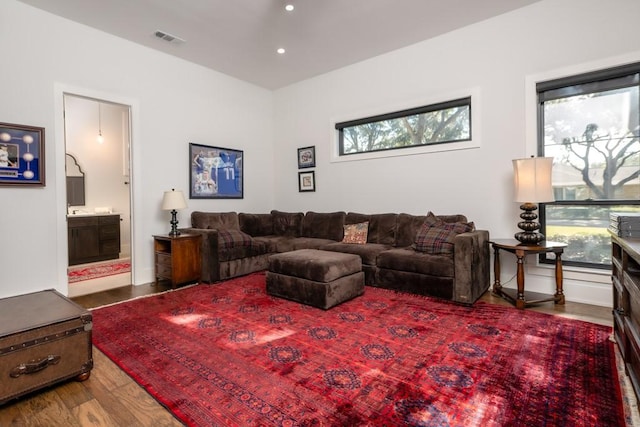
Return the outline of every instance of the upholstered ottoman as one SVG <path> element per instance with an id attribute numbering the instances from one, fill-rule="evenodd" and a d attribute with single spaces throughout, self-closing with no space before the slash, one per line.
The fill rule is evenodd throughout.
<path id="1" fill-rule="evenodd" d="M 266 290 L 269 295 L 288 299 L 319 308 L 327 309 L 358 296 L 364 294 L 364 277 L 360 256 L 352 254 L 308 249 L 303 249 L 269 256 L 269 267 L 266 276 Z"/>

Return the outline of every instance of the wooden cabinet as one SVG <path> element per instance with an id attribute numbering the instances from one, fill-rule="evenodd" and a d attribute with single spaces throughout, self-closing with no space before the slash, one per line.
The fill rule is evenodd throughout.
<path id="1" fill-rule="evenodd" d="M 625 369 L 631 380 L 637 398 L 640 398 L 640 238 L 621 238 L 612 234 L 612 255 L 613 311 L 614 322 L 613 329 L 615 339 L 618 344 L 625 363 Z"/>
<path id="2" fill-rule="evenodd" d="M 88 216 L 68 216 L 68 241 L 69 265 L 74 265 L 119 258 L 120 248 L 120 215 L 92 215 Z"/>
<path id="3" fill-rule="evenodd" d="M 159 235 L 154 236 L 155 269 L 156 283 L 160 280 L 169 280 L 174 288 L 179 284 L 199 281 L 201 274 L 201 257 L 200 252 L 201 240 L 201 236 L 197 234 L 182 234 L 177 236 Z"/>

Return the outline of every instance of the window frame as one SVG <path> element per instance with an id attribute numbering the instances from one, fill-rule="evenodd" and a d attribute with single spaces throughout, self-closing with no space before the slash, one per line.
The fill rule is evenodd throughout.
<path id="1" fill-rule="evenodd" d="M 592 71 L 584 72 L 564 77 L 536 82 L 535 87 L 536 111 L 536 130 L 537 152 L 539 156 L 544 156 L 545 152 L 544 133 L 545 124 L 544 117 L 544 102 L 582 94 L 600 92 L 634 86 L 640 87 L 640 62 L 634 62 L 626 64 L 619 65 Z M 546 235 L 546 206 L 597 206 L 634 205 L 640 205 L 640 199 L 613 199 L 609 200 L 597 199 L 588 199 L 584 200 L 564 200 L 538 204 L 540 231 Z M 563 259 L 563 265 L 604 270 L 612 268 L 610 264 L 597 264 Z M 544 264 L 552 264 L 556 261 L 547 257 L 548 253 L 539 254 L 539 263 Z"/>
<path id="2" fill-rule="evenodd" d="M 442 145 L 466 143 L 473 141 L 474 137 L 474 118 L 475 112 L 473 95 L 466 96 L 442 102 L 433 103 L 421 106 L 398 110 L 393 112 L 367 116 L 363 118 L 337 122 L 333 126 L 336 132 L 337 137 L 336 139 L 334 160 L 342 161 L 347 159 L 350 160 L 369 158 L 368 155 L 372 155 L 374 158 L 401 155 L 394 152 L 406 150 L 409 151 Z M 421 114 L 439 111 L 462 106 L 466 106 L 469 110 L 469 134 L 468 138 L 405 146 L 399 147 L 395 147 L 351 153 L 344 153 L 344 129 L 350 127 L 358 126 L 366 124 L 395 119 Z M 468 146 L 463 147 L 464 148 L 473 148 Z"/>

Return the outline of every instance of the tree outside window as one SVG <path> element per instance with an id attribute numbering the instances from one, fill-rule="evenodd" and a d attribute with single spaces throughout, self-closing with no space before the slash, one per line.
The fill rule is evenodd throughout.
<path id="1" fill-rule="evenodd" d="M 562 258 L 569 264 L 591 267 L 608 268 L 610 264 L 610 236 L 607 231 L 610 212 L 640 212 L 640 63 L 629 66 L 583 75 L 538 85 L 540 154 L 554 158 L 553 174 L 552 178 L 556 202 L 545 205 L 541 211 L 541 221 L 548 240 L 564 242 L 569 245 Z"/>
<path id="2" fill-rule="evenodd" d="M 471 97 L 457 100 L 400 111 L 336 124 L 339 135 L 339 152 L 341 156 L 361 153 L 452 142 L 467 141 L 471 139 Z"/>

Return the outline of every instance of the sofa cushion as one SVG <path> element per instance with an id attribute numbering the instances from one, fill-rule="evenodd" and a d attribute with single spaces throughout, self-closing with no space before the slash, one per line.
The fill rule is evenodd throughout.
<path id="1" fill-rule="evenodd" d="M 288 244 L 290 244 L 291 250 L 308 249 L 318 249 L 323 246 L 335 242 L 334 240 L 328 239 L 309 237 L 292 238 Z M 282 252 L 280 249 L 283 247 L 278 247 L 278 252 Z"/>
<path id="2" fill-rule="evenodd" d="M 367 244 L 367 240 L 369 221 L 359 223 L 355 224 L 350 224 L 344 225 L 344 236 L 341 243 L 352 244 Z"/>
<path id="3" fill-rule="evenodd" d="M 411 248 L 395 248 L 380 253 L 377 258 L 377 267 L 388 269 L 441 277 L 454 277 L 454 260 L 452 254 L 429 254 L 416 251 Z"/>
<path id="4" fill-rule="evenodd" d="M 343 226 L 345 223 L 346 212 L 319 213 L 308 211 L 302 220 L 302 229 L 301 236 L 306 237 L 325 239 L 336 241 L 342 240 L 343 236 Z"/>
<path id="5" fill-rule="evenodd" d="M 376 265 L 376 261 L 379 254 L 384 251 L 391 249 L 393 246 L 379 244 L 369 243 L 362 245 L 350 244 L 339 242 L 331 243 L 320 247 L 321 250 L 355 254 L 361 257 L 363 265 Z"/>
<path id="6" fill-rule="evenodd" d="M 397 227 L 396 223 L 398 215 L 394 213 L 372 214 L 364 214 L 349 212 L 346 217 L 345 222 L 347 224 L 354 224 L 369 221 L 367 242 L 372 243 L 388 245 L 394 245 L 396 238 L 396 231 Z"/>
<path id="7" fill-rule="evenodd" d="M 270 212 L 273 217 L 273 234 L 277 235 L 299 237 L 301 233 L 302 220 L 305 215 L 301 212 L 292 213 L 273 210 Z"/>
<path id="8" fill-rule="evenodd" d="M 240 230 L 238 216 L 236 212 L 205 212 L 195 211 L 191 213 L 191 222 L 192 228 L 207 229 L 213 229 Z"/>
<path id="9" fill-rule="evenodd" d="M 273 235 L 269 236 L 261 236 L 253 237 L 254 242 L 258 242 L 264 245 L 267 253 L 278 253 L 287 252 L 300 249 L 319 249 L 320 247 L 334 242 L 333 240 L 304 237 L 278 236 Z"/>
<path id="10" fill-rule="evenodd" d="M 417 232 L 425 221 L 426 216 L 418 216 L 404 213 L 400 213 L 397 218 L 396 247 L 409 247 L 414 243 Z"/>
<path id="11" fill-rule="evenodd" d="M 269 214 L 257 214 L 239 213 L 238 215 L 240 230 L 252 236 L 252 237 L 273 235 L 273 215 Z"/>

